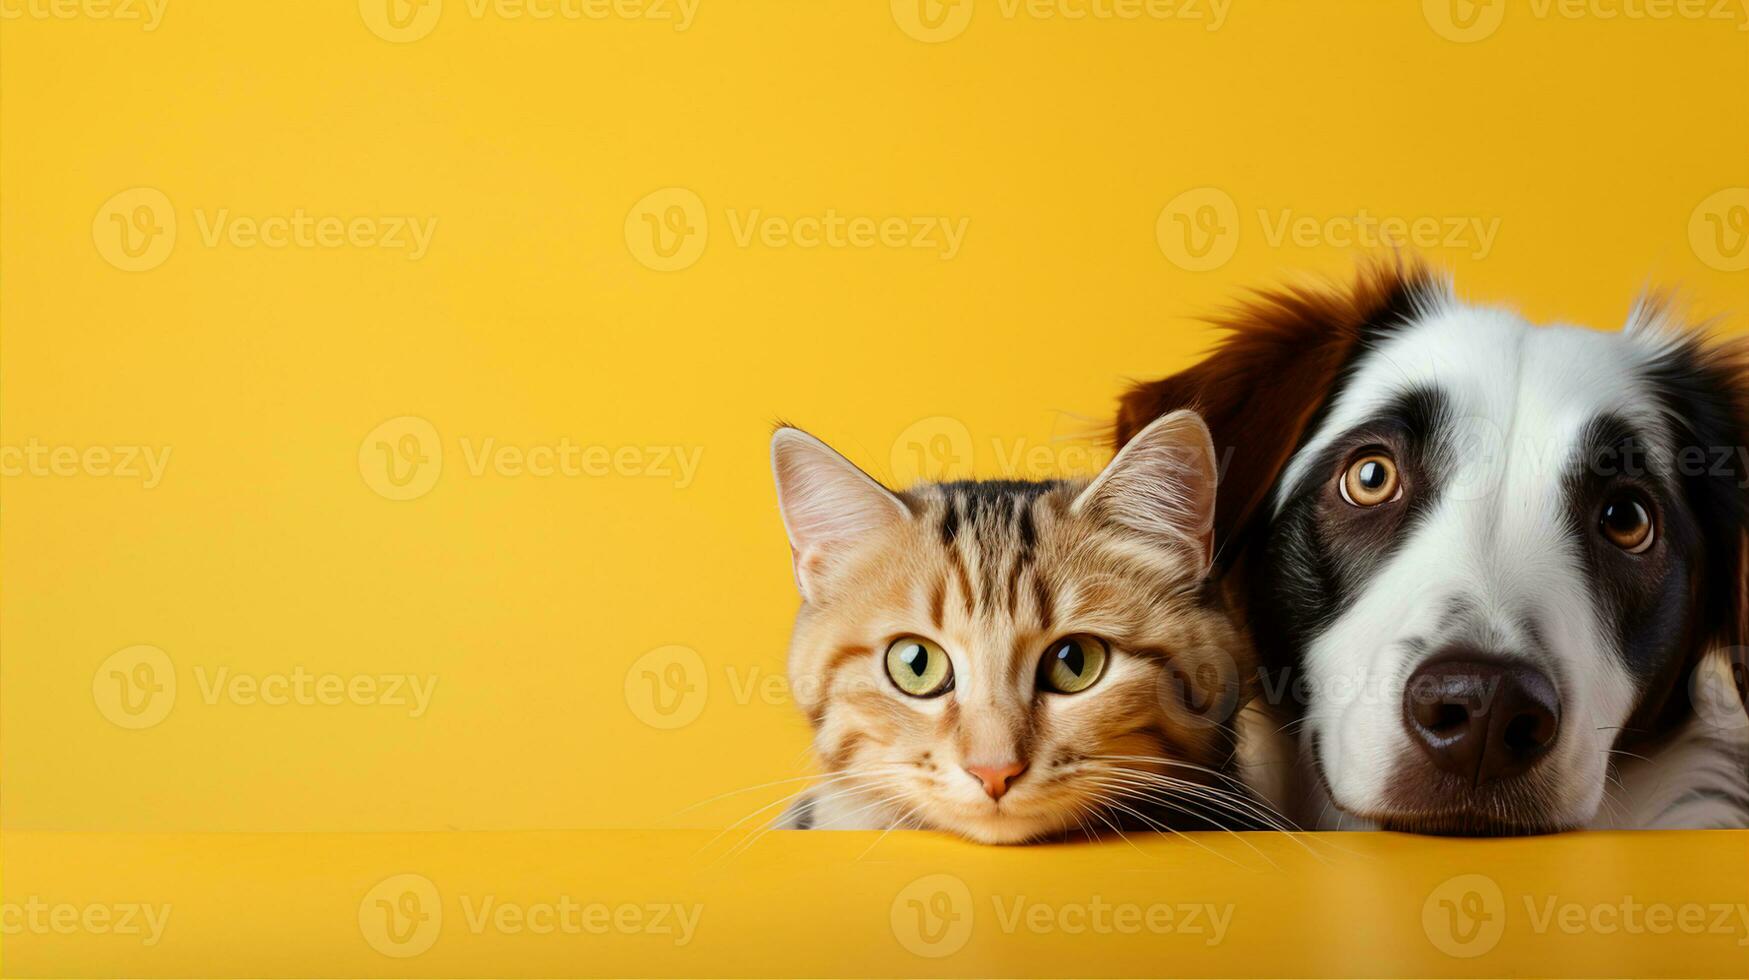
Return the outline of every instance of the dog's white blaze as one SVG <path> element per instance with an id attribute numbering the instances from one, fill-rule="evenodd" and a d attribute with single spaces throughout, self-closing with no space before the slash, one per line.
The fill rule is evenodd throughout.
<path id="1" fill-rule="evenodd" d="M 1452 301 L 1430 311 L 1357 360 L 1355 374 L 1285 472 L 1278 494 L 1295 491 L 1306 480 L 1327 478 L 1309 469 L 1339 436 L 1384 410 L 1406 388 L 1424 386 L 1445 395 L 1453 426 L 1473 440 L 1441 478 L 1437 504 L 1404 528 L 1404 539 L 1332 625 L 1308 646 L 1305 665 L 1314 692 L 1305 744 L 1318 734 L 1322 766 L 1339 806 L 1353 813 L 1383 810 L 1388 781 L 1398 762 L 1417 752 L 1402 722 L 1406 681 L 1425 654 L 1405 642 L 1418 639 L 1434 651 L 1447 642 L 1470 640 L 1483 628 L 1502 649 L 1535 659 L 1524 624 L 1534 622 L 1549 661 L 1539 665 L 1559 685 L 1562 702 L 1561 737 L 1545 765 L 1562 774 L 1558 800 L 1550 801 L 1549 818 L 1567 825 L 1589 822 L 1601 803 L 1611 746 L 1636 704 L 1636 685 L 1623 665 L 1615 633 L 1599 614 L 1575 535 L 1565 485 L 1587 425 L 1601 413 L 1614 413 L 1647 432 L 1664 433 L 1664 420 L 1635 370 L 1657 351 L 1651 338 L 1570 327 L 1535 327 L 1507 311 L 1467 307 Z M 1472 612 L 1442 624 L 1453 601 L 1467 603 Z"/>

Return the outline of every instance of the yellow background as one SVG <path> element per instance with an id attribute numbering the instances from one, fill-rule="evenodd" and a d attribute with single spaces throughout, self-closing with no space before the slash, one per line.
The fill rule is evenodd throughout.
<path id="1" fill-rule="evenodd" d="M 1682 285 L 1708 312 L 1743 306 L 1749 274 L 1690 242 L 1704 200 L 1749 183 L 1749 35 L 1736 20 L 1566 18 L 1513 3 L 1490 36 L 1464 43 L 1423 3 L 1231 3 L 1218 30 L 1206 0 L 1176 19 L 1043 19 L 993 0 L 947 9 L 949 38 L 928 44 L 906 3 L 702 2 L 689 23 L 625 17 L 552 19 L 444 0 L 425 35 L 397 44 L 373 31 L 379 1 L 278 4 L 170 0 L 156 26 L 9 0 L 0 45 L 0 441 L 6 446 L 144 446 L 171 453 L 161 480 L 26 472 L 5 477 L 0 620 L 4 827 L 35 830 L 334 831 L 722 826 L 761 797 L 679 811 L 716 793 L 804 772 L 805 724 L 776 683 L 795 599 L 765 451 L 774 418 L 802 424 L 887 478 L 954 466 L 1027 476 L 1098 465 L 1086 436 L 1125 382 L 1180 367 L 1211 339 L 1197 320 L 1240 290 L 1301 269 L 1342 273 L 1368 246 L 1327 225 L 1307 239 L 1271 235 L 1284 215 L 1318 221 L 1355 213 L 1494 224 L 1492 243 L 1423 248 L 1473 296 L 1517 303 L 1532 315 L 1614 327 L 1646 283 Z M 437 684 L 426 713 L 374 704 L 268 706 L 203 695 L 221 667 L 234 676 L 416 674 Z M 966 223 L 961 248 L 775 246 L 736 235 L 755 209 L 763 216 L 945 217 Z M 476 474 L 467 454 L 488 439 L 514 446 L 678 447 L 698 460 L 695 476 Z M 389 247 L 259 247 L 207 236 L 214 223 L 301 213 L 316 218 L 405 216 L 436 225 L 424 256 Z M 107 721 L 92 685 L 107 657 L 139 644 L 164 651 L 179 688 L 162 722 L 133 731 Z M 149 271 L 118 269 L 106 201 L 129 188 L 154 188 L 174 208 L 174 247 Z M 424 496 L 391 501 L 370 461 L 382 422 L 409 416 L 428 422 L 443 455 Z M 668 187 L 695 195 L 702 253 L 685 269 L 653 271 L 635 204 Z M 1162 208 L 1203 187 L 1231 201 L 1224 264 L 1188 272 Z M 649 725 L 647 671 L 694 685 L 696 719 L 670 730 Z M 1712 204 L 1728 233 L 1749 192 Z"/>
<path id="2" fill-rule="evenodd" d="M 5 934 L 10 972 L 265 975 L 590 973 L 1739 972 L 1749 958 L 1727 938 L 1553 937 L 1513 929 L 1485 959 L 1448 959 L 1414 925 L 1450 875 L 1484 871 L 1516 898 L 1555 882 L 1575 900 L 1745 901 L 1743 835 L 1478 843 L 1373 837 L 1304 861 L 1286 840 L 1259 842 L 1290 874 L 1270 877 L 1230 838 L 1244 874 L 1179 841 L 994 851 L 921 835 L 766 838 L 738 865 L 707 839 L 790 786 L 713 797 L 806 772 L 806 730 L 780 680 L 795 594 L 767 470 L 766 440 L 777 417 L 805 425 L 880 476 L 1085 474 L 1101 462 L 1095 429 L 1125 382 L 1183 366 L 1212 339 L 1199 320 L 1237 292 L 1300 271 L 1338 273 L 1389 243 L 1351 236 L 1343 215 L 1435 220 L 1441 233 L 1421 248 L 1474 297 L 1515 303 L 1534 317 L 1616 326 L 1643 285 L 1671 283 L 1740 332 L 1749 291 L 1749 16 L 1644 18 L 1522 2 L 1253 2 L 1156 6 L 1170 18 L 1042 17 L 1032 4 L 701 0 L 681 31 L 680 4 L 570 7 L 601 18 L 452 0 L 389 11 L 388 1 L 0 0 L 0 721 L 6 901 L 173 901 L 170 936 L 150 953 L 112 935 Z M 911 880 L 940 872 L 996 893 L 1223 896 L 1242 903 L 1235 947 L 1003 938 L 982 925 L 958 958 L 914 957 L 886 922 Z M 672 891 L 710 903 L 699 947 L 665 954 L 643 937 L 547 945 L 447 931 L 423 957 L 391 958 L 361 924 L 377 881 L 426 874 L 439 891 L 636 899 Z M 250 684 L 410 675 L 436 685 L 422 714 L 364 691 L 330 704 L 263 704 L 208 689 L 221 670 Z M 823 216 L 950 222 L 963 241 L 804 248 L 792 240 Z M 589 446 L 597 475 L 538 477 L 471 461 L 486 439 L 516 448 Z M 21 464 L 31 447 L 170 452 L 155 485 L 87 455 L 66 466 Z M 250 244 L 253 223 L 300 214 L 358 232 L 345 243 Z M 698 461 L 692 476 L 646 472 L 665 448 Z M 414 256 L 390 218 L 431 232 Z M 772 236 L 739 234 L 753 214 L 779 219 Z"/>

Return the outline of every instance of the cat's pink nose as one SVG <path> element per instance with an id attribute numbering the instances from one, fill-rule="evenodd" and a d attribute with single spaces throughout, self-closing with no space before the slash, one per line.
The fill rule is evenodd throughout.
<path id="1" fill-rule="evenodd" d="M 969 765 L 965 767 L 966 771 L 981 782 L 986 793 L 994 800 L 998 800 L 1007 792 L 1009 787 L 1027 768 L 1027 764 L 1022 762 L 1012 762 L 993 766 L 977 765 Z"/>

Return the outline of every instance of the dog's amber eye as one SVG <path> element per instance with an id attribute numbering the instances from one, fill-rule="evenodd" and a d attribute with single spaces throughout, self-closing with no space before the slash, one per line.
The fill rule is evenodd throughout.
<path id="1" fill-rule="evenodd" d="M 951 686 L 953 679 L 952 665 L 944 651 L 934 642 L 915 636 L 906 636 L 894 641 L 890 646 L 886 656 L 886 666 L 890 677 L 903 692 L 914 697 L 927 698 L 942 694 Z"/>
<path id="2" fill-rule="evenodd" d="M 1623 494 L 1611 498 L 1605 503 L 1600 520 L 1600 531 L 1612 544 L 1631 554 L 1642 554 L 1651 547 L 1656 537 L 1654 522 L 1650 512 L 1642 497 L 1636 494 Z"/>
<path id="3" fill-rule="evenodd" d="M 1039 683 L 1046 690 L 1064 694 L 1078 693 L 1091 687 L 1102 675 L 1108 659 L 1108 647 L 1104 641 L 1091 635 L 1081 634 L 1060 638 L 1048 647 L 1041 661 L 1039 671 Z"/>
<path id="4" fill-rule="evenodd" d="M 1353 461 L 1346 470 L 1340 482 L 1340 491 L 1346 502 L 1359 507 L 1373 507 L 1394 500 L 1400 493 L 1400 480 L 1397 466 L 1391 457 L 1381 452 L 1371 452 Z"/>

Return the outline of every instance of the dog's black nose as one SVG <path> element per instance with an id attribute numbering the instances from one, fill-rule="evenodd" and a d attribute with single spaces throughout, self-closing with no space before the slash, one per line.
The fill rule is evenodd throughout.
<path id="1" fill-rule="evenodd" d="M 1561 707 L 1555 687 L 1545 674 L 1523 663 L 1489 657 L 1470 651 L 1456 651 L 1430 659 L 1411 675 L 1404 696 L 1405 723 L 1413 739 L 1439 769 L 1466 779 L 1474 786 L 1525 772 L 1556 743 Z"/>

